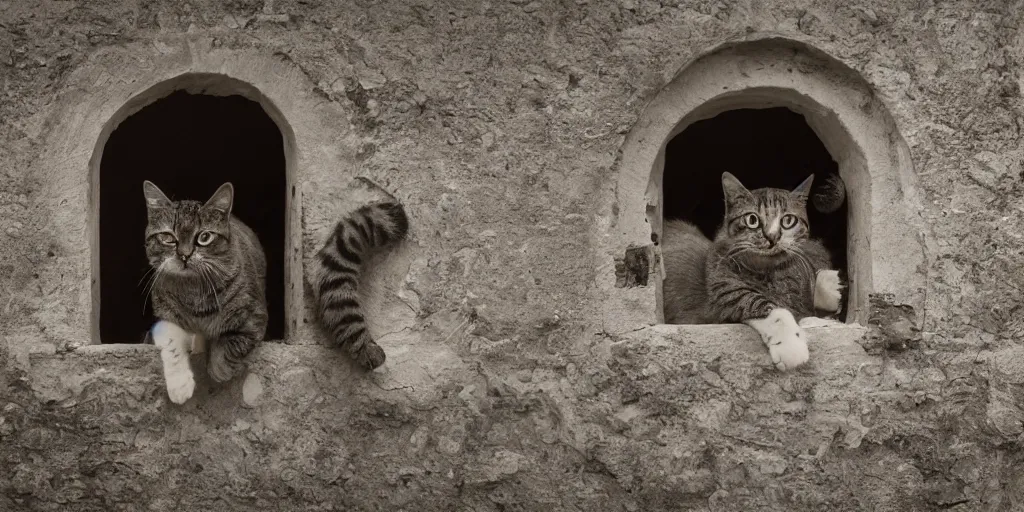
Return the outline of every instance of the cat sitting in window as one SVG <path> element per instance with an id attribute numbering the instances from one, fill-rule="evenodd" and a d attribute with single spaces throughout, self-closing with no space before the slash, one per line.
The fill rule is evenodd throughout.
<path id="1" fill-rule="evenodd" d="M 805 364 L 809 357 L 805 335 L 797 320 L 814 317 L 819 312 L 830 314 L 839 312 L 842 286 L 836 270 L 831 269 L 831 256 L 819 241 L 811 239 L 806 209 L 813 179 L 813 174 L 792 191 L 770 188 L 747 190 L 731 173 L 721 175 L 727 212 L 714 240 L 709 240 L 690 222 L 675 220 L 665 222 L 662 252 L 666 275 L 663 284 L 663 299 L 666 322 L 691 324 L 710 323 L 746 323 L 757 331 L 768 348 L 774 366 L 783 371 Z M 833 190 L 832 197 L 823 197 L 819 206 L 831 207 L 836 200 L 841 203 L 845 196 L 837 198 Z"/>
<path id="2" fill-rule="evenodd" d="M 235 190 L 229 182 L 222 185 L 205 204 L 191 200 L 172 201 L 153 183 L 146 181 L 143 186 L 148 214 L 146 233 L 146 255 L 153 270 L 150 286 L 154 313 L 158 320 L 146 337 L 160 348 L 168 394 L 173 403 L 182 404 L 192 396 L 195 384 L 189 361 L 191 351 L 201 352 L 206 344 L 208 374 L 217 382 L 226 382 L 245 369 L 244 359 L 264 337 L 268 318 L 265 290 L 266 261 L 263 249 L 255 233 L 231 213 Z M 389 245 L 405 236 L 408 222 L 403 206 L 392 200 L 373 203 L 357 209 L 338 222 L 326 244 L 317 254 L 310 281 L 321 323 L 335 345 L 345 347 L 360 365 L 371 370 L 384 363 L 386 355 L 367 331 L 357 294 L 357 287 L 363 259 L 375 248 Z"/>

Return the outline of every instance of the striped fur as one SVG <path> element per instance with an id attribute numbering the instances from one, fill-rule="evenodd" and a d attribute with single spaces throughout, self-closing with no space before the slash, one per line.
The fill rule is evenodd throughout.
<path id="1" fill-rule="evenodd" d="M 320 321 L 334 345 L 346 348 L 354 359 L 363 367 L 371 370 L 383 364 L 386 358 L 385 353 L 369 334 L 358 295 L 358 286 L 362 268 L 373 250 L 389 246 L 405 237 L 409 228 L 407 215 L 398 202 L 386 201 L 365 205 L 355 210 L 338 222 L 325 244 L 317 253 L 310 281 Z"/>
<path id="2" fill-rule="evenodd" d="M 714 241 L 707 240 L 694 226 L 683 221 L 665 222 L 663 254 L 666 276 L 663 285 L 663 298 L 666 321 L 670 323 L 731 323 L 766 318 L 776 307 L 788 310 L 798 319 L 815 315 L 814 287 L 818 272 L 831 268 L 830 255 L 819 241 L 810 239 L 806 207 L 813 175 L 793 191 L 768 188 L 748 191 L 730 173 L 724 173 L 723 182 L 726 204 L 725 218 Z M 785 228 L 783 218 L 790 214 L 794 225 Z"/>
<path id="3" fill-rule="evenodd" d="M 162 343 L 158 331 L 176 334 L 167 338 L 178 340 L 184 336 L 198 335 L 209 342 L 207 371 L 215 381 L 224 382 L 239 374 L 245 365 L 244 359 L 264 337 L 268 317 L 265 290 L 266 261 L 262 247 L 255 233 L 231 213 L 235 191 L 230 183 L 223 184 L 205 204 L 192 200 L 170 201 L 154 183 L 146 181 L 143 188 L 148 210 L 148 223 L 146 231 L 146 255 L 153 270 L 149 287 L 155 316 L 160 320 L 150 336 L 158 346 Z M 182 349 L 185 359 L 182 368 L 187 368 L 187 350 Z M 165 373 L 170 386 L 171 373 Z"/>
<path id="4" fill-rule="evenodd" d="M 836 212 L 846 200 L 845 182 L 838 173 L 829 173 L 820 183 L 816 183 L 811 192 L 811 203 L 817 211 L 827 214 Z"/>

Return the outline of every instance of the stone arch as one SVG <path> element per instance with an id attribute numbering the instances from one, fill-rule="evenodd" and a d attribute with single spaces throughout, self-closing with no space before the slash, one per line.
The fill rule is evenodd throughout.
<path id="1" fill-rule="evenodd" d="M 100 193 L 93 185 L 104 142 L 119 122 L 152 101 L 179 89 L 210 94 L 239 94 L 260 103 L 279 128 L 285 140 L 288 180 L 288 211 L 285 230 L 285 338 L 291 343 L 319 343 L 319 335 L 307 320 L 314 312 L 304 303 L 303 260 L 344 210 L 354 207 L 346 188 L 358 169 L 359 137 L 349 112 L 311 83 L 303 71 L 286 57 L 255 49 L 216 48 L 201 36 L 170 36 L 156 41 L 101 49 L 67 77 L 54 99 L 54 107 L 37 123 L 47 147 L 30 171 L 39 198 L 35 206 L 41 229 L 55 242 L 60 261 L 48 262 L 42 273 L 52 299 L 40 304 L 35 320 L 58 345 L 72 348 L 100 341 L 94 295 L 97 277 L 91 249 L 99 243 L 93 223 Z"/>
<path id="2" fill-rule="evenodd" d="M 182 74 L 154 85 L 128 100 L 104 125 L 96 142 L 89 165 L 90 233 L 92 284 L 92 319 L 94 341 L 113 325 L 109 325 L 96 331 L 105 302 L 119 297 L 103 293 L 104 284 L 101 277 L 103 268 L 109 271 L 110 264 L 102 261 L 102 247 L 119 237 L 100 237 L 101 225 L 110 223 L 102 218 L 103 187 L 101 177 L 105 171 L 104 156 L 110 138 L 121 124 L 136 114 L 179 91 L 194 95 L 227 97 L 240 96 L 257 104 L 276 126 L 281 138 L 284 161 L 284 187 L 279 191 L 285 202 L 283 214 L 286 231 L 291 217 L 297 216 L 289 194 L 284 192 L 295 184 L 295 137 L 290 125 L 277 107 L 253 85 L 223 74 L 190 72 Z M 268 259 L 268 298 L 272 306 L 268 336 L 282 336 L 274 331 L 275 324 L 279 325 L 281 310 L 272 307 L 281 300 L 279 289 L 280 281 L 270 283 L 271 278 L 281 270 L 273 268 L 282 248 L 264 246 Z M 140 335 L 114 340 L 105 338 L 104 342 L 129 342 L 143 339 Z M 141 169 L 136 181 L 144 179 L 161 181 L 158 176 L 148 175 Z M 269 241 L 257 226 L 250 224 L 263 239 L 265 245 Z M 284 273 L 289 274 L 288 262 L 284 261 Z M 249 205 L 240 202 L 237 206 L 244 209 Z M 108 276 L 117 276 L 118 272 L 108 272 Z M 117 315 L 106 319 L 116 321 Z M 242 183 L 235 182 L 236 190 Z M 127 318 L 117 322 L 124 324 Z M 235 177 L 245 181 L 244 176 Z M 130 276 L 133 281 L 139 276 Z M 123 202 L 127 198 L 116 198 Z M 119 246 L 116 251 L 124 250 Z M 290 236 L 286 233 L 285 240 Z"/>
<path id="3" fill-rule="evenodd" d="M 664 271 L 660 263 L 660 248 L 651 245 L 661 234 L 663 196 L 661 187 L 666 143 L 693 123 L 733 109 L 785 107 L 802 114 L 836 161 L 848 190 L 848 261 L 851 278 L 847 322 L 867 323 L 870 295 L 878 293 L 892 294 L 892 300 L 919 308 L 923 305 L 925 256 L 922 238 L 927 228 L 920 216 L 920 192 L 909 151 L 885 105 L 859 73 L 819 50 L 799 42 L 779 37 L 724 44 L 688 63 L 648 105 L 623 144 L 616 181 L 601 254 L 607 268 L 615 264 L 617 270 L 600 277 L 607 292 L 604 321 L 625 326 L 663 322 L 660 287 Z M 649 268 L 648 286 L 628 286 L 638 280 L 622 275 L 642 266 Z"/>

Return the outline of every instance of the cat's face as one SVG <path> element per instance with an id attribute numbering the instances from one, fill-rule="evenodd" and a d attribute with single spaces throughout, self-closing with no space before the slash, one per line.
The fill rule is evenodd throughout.
<path id="1" fill-rule="evenodd" d="M 148 224 L 146 230 L 146 252 L 150 265 L 160 273 L 172 275 L 202 277 L 211 272 L 219 274 L 230 267 L 230 216 L 233 199 L 233 187 L 229 182 L 222 185 L 205 204 L 190 200 L 170 201 L 154 183 L 145 180 L 143 188 L 148 212 Z"/>
<path id="2" fill-rule="evenodd" d="M 809 177 L 793 191 L 771 188 L 764 188 L 751 191 L 746 189 L 734 176 L 727 172 L 722 177 L 726 208 L 724 223 L 718 235 L 718 240 L 727 243 L 729 255 L 751 269 L 770 269 L 786 263 L 789 258 L 800 253 L 801 244 L 809 238 L 809 226 L 806 207 L 813 176 Z"/>

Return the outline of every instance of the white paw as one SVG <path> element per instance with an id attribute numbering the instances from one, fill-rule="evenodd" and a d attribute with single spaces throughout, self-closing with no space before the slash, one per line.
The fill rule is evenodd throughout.
<path id="1" fill-rule="evenodd" d="M 758 331 L 769 351 L 773 363 L 778 370 L 783 371 L 792 370 L 806 363 L 809 359 L 809 353 L 806 341 L 806 335 L 788 310 L 776 307 L 765 319 L 753 319 L 746 322 Z"/>
<path id="2" fill-rule="evenodd" d="M 190 340 L 192 335 L 176 324 L 166 320 L 159 320 L 154 325 L 151 331 L 154 343 L 158 347 L 163 349 L 180 346 L 184 346 Z"/>
<path id="3" fill-rule="evenodd" d="M 160 348 L 164 374 L 168 395 L 171 401 L 176 404 L 181 404 L 187 401 L 194 393 L 195 383 L 193 373 L 190 368 L 189 357 L 193 336 L 177 325 L 172 322 L 161 320 L 156 323 L 152 329 L 152 335 L 155 345 Z"/>
<path id="4" fill-rule="evenodd" d="M 822 270 L 817 273 L 815 282 L 814 295 L 814 307 L 817 309 L 830 312 L 838 312 L 840 308 L 841 292 L 843 287 L 838 275 L 838 270 Z"/>
<path id="5" fill-rule="evenodd" d="M 829 318 L 823 318 L 811 316 L 800 319 L 798 323 L 799 326 L 804 329 L 830 326 L 843 325 L 841 321 Z"/>
<path id="6" fill-rule="evenodd" d="M 791 338 L 769 346 L 769 350 L 773 363 L 778 370 L 782 371 L 786 371 L 794 369 L 806 363 L 809 359 L 809 352 L 806 344 L 801 338 Z"/>
<path id="7" fill-rule="evenodd" d="M 180 371 L 175 373 L 166 375 L 166 382 L 168 394 L 171 401 L 176 404 L 182 404 L 192 397 L 195 387 L 195 383 L 193 375 L 191 371 Z"/>

